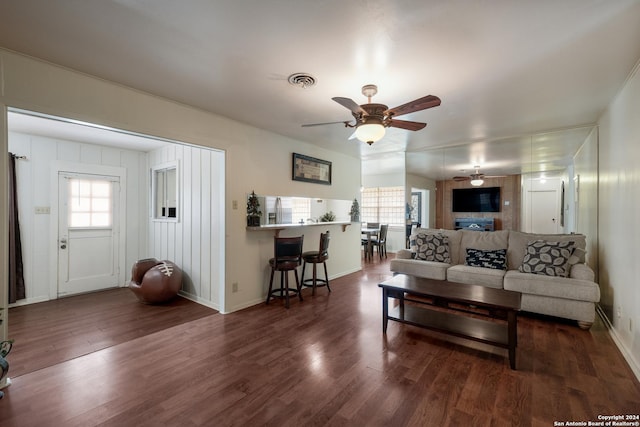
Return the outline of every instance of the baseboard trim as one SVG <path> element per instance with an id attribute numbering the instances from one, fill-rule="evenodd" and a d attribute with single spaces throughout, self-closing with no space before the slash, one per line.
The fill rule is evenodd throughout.
<path id="1" fill-rule="evenodd" d="M 229 314 L 238 311 L 260 304 L 264 304 L 266 299 L 266 295 L 265 297 L 248 301 L 242 304 L 233 307 L 229 310 L 224 312 L 221 312 L 221 314 Z"/>
<path id="2" fill-rule="evenodd" d="M 201 298 L 193 295 L 188 294 L 182 291 L 179 291 L 178 295 L 188 300 L 195 302 L 199 304 L 215 310 L 220 312 L 218 304 L 214 304 L 210 301 Z"/>
<path id="3" fill-rule="evenodd" d="M 227 314 L 242 310 L 259 304 L 264 304 L 266 300 L 266 292 L 263 297 L 242 303 L 242 304 L 235 306 L 224 312 L 221 312 L 221 314 Z M 341 272 L 334 275 L 330 275 L 329 278 L 330 281 L 346 275 L 354 273 L 362 270 L 361 266 L 360 268 L 355 269 Z"/>
<path id="4" fill-rule="evenodd" d="M 634 358 L 632 353 L 626 346 L 615 329 L 610 321 L 604 312 L 599 305 L 596 305 L 596 310 L 599 315 L 603 321 L 612 339 L 619 350 L 628 364 L 638 381 L 640 381 L 640 363 Z"/>
<path id="5" fill-rule="evenodd" d="M 50 301 L 50 298 L 47 296 L 41 296 L 39 297 L 22 299 L 8 305 L 8 308 L 18 307 L 21 306 L 33 304 L 43 302 Z"/>

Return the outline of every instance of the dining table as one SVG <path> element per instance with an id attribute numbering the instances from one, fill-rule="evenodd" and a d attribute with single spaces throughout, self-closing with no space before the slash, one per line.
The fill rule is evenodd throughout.
<path id="1" fill-rule="evenodd" d="M 371 228 L 363 227 L 361 229 L 361 233 L 366 236 L 367 243 L 364 249 L 364 255 L 365 259 L 372 259 L 373 255 L 373 245 L 371 239 L 373 237 L 377 237 L 379 232 L 379 228 Z"/>

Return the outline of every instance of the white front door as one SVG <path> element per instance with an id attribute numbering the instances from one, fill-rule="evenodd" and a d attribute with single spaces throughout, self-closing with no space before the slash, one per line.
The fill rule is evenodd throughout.
<path id="1" fill-rule="evenodd" d="M 58 221 L 58 295 L 63 296 L 109 288 L 118 287 L 119 277 L 118 235 L 119 189 L 119 177 L 59 172 L 58 177 L 59 208 Z"/>
<path id="2" fill-rule="evenodd" d="M 531 232 L 541 234 L 554 234 L 558 233 L 559 214 L 558 203 L 558 198 L 557 191 L 554 190 L 550 191 L 530 191 L 531 199 Z"/>

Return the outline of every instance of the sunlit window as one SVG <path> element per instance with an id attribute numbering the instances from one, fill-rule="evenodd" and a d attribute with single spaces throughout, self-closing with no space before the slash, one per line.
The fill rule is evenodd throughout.
<path id="1" fill-rule="evenodd" d="M 303 222 L 307 222 L 311 215 L 310 199 L 306 198 L 292 198 L 292 223 L 298 223 L 302 220 Z"/>
<path id="2" fill-rule="evenodd" d="M 361 218 L 363 222 L 375 222 L 383 224 L 402 226 L 405 221 L 405 198 L 404 187 L 386 187 L 364 188 L 362 192 L 361 213 Z"/>
<path id="3" fill-rule="evenodd" d="M 110 227 L 112 224 L 112 182 L 105 180 L 92 180 L 69 178 L 69 227 L 83 228 L 90 227 Z"/>

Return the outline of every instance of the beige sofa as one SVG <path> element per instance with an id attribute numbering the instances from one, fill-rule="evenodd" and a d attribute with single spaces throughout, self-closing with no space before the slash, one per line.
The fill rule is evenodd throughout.
<path id="1" fill-rule="evenodd" d="M 464 230 L 444 230 L 419 228 L 415 230 L 410 238 L 412 250 L 400 250 L 390 266 L 392 272 L 459 283 L 473 284 L 522 292 L 522 310 L 526 311 L 575 320 L 582 329 L 589 329 L 595 318 L 595 305 L 600 299 L 600 288 L 594 281 L 594 272 L 585 262 L 584 257 L 586 246 L 585 236 L 577 234 L 559 235 L 544 235 L 505 230 L 491 232 Z M 535 254 L 536 246 L 554 245 L 556 242 L 573 242 L 573 246 L 569 243 L 557 243 L 568 247 L 571 258 L 564 266 L 567 277 L 543 274 L 519 271 L 519 267 L 533 264 L 540 255 L 531 255 L 524 261 L 528 251 Z M 425 258 L 425 239 L 434 239 L 440 250 L 448 246 L 448 262 L 414 259 L 417 255 Z M 476 253 L 506 255 L 505 269 L 498 268 L 494 265 L 490 268 L 479 266 L 477 259 L 466 259 L 469 253 Z M 465 265 L 466 260 L 477 266 Z M 481 250 L 468 253 L 467 249 Z M 429 246 L 433 246 L 433 240 L 429 240 Z M 433 258 L 427 255 L 427 259 Z"/>

